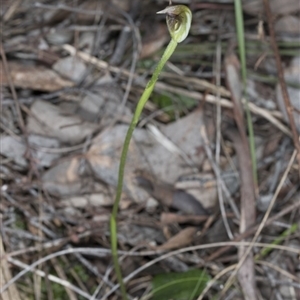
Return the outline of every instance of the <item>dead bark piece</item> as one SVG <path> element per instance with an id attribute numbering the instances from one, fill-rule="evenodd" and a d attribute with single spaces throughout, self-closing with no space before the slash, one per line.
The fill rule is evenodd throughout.
<path id="1" fill-rule="evenodd" d="M 225 60 L 226 78 L 228 87 L 231 92 L 231 97 L 234 104 L 234 115 L 239 131 L 233 130 L 228 131 L 228 135 L 233 141 L 235 149 L 237 153 L 239 164 L 241 183 L 241 208 L 240 229 L 240 233 L 244 233 L 248 229 L 255 224 L 256 212 L 255 186 L 253 178 L 250 150 L 246 133 L 245 121 L 243 111 L 241 108 L 241 96 L 242 84 L 239 78 L 239 66 L 237 57 L 233 54 L 229 54 Z M 251 252 L 245 260 L 238 273 L 238 278 L 246 300 L 256 300 L 256 292 L 255 275 L 253 253 Z M 247 249 L 241 247 L 239 250 L 239 258 L 241 259 Z"/>
<path id="2" fill-rule="evenodd" d="M 154 31 L 153 28 L 145 38 L 143 41 L 142 49 L 140 55 L 140 59 L 148 57 L 152 55 L 156 52 L 161 49 L 164 44 L 168 41 L 169 37 L 169 35 L 166 26 L 158 24 L 154 26 L 158 27 Z"/>
<path id="3" fill-rule="evenodd" d="M 243 107 L 241 102 L 242 96 L 242 82 L 240 81 L 239 74 L 240 65 L 237 56 L 232 53 L 227 55 L 225 59 L 225 63 L 226 81 L 228 88 L 231 93 L 231 97 L 234 105 L 233 108 L 235 120 L 237 124 L 240 133 L 243 131 L 242 138 L 245 138 L 245 133 L 246 127 L 244 117 Z M 247 143 L 247 138 L 242 142 Z"/>
<path id="4" fill-rule="evenodd" d="M 243 143 L 241 138 L 237 131 L 232 131 L 228 134 L 233 141 L 237 154 L 239 162 L 240 175 L 241 179 L 241 210 L 240 229 L 240 233 L 244 233 L 248 229 L 252 227 L 255 223 L 256 212 L 255 211 L 255 196 L 253 178 L 250 153 L 248 145 Z M 244 263 L 241 267 L 238 273 L 238 278 L 244 294 L 246 300 L 253 300 L 257 299 L 256 294 L 255 273 L 254 266 L 253 253 L 251 252 L 246 259 Z M 247 248 L 241 247 L 239 250 L 239 258 L 243 257 L 244 254 Z"/>
<path id="5" fill-rule="evenodd" d="M 9 62 L 8 67 L 14 86 L 20 88 L 51 92 L 59 90 L 64 88 L 71 87 L 74 85 L 72 82 L 61 78 L 58 74 L 53 71 L 42 66 L 26 65 L 21 64 L 14 62 Z M 5 86 L 9 86 L 9 81 L 4 69 L 2 62 L 0 62 L 0 82 Z"/>
<path id="6" fill-rule="evenodd" d="M 156 250 L 171 250 L 176 249 L 190 245 L 190 244 L 193 240 L 193 238 L 197 230 L 195 227 L 187 227 L 174 236 L 165 243 L 162 245 L 158 247 L 156 247 Z"/>

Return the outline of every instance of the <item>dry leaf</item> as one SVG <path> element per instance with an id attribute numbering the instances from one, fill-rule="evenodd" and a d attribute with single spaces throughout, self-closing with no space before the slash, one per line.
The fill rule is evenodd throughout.
<path id="1" fill-rule="evenodd" d="M 61 200 L 60 203 L 62 206 L 67 207 L 69 206 L 79 208 L 85 208 L 90 206 L 93 207 L 106 206 L 110 206 L 114 203 L 114 198 L 110 195 L 103 193 L 97 193 L 93 194 L 89 194 L 78 196 L 76 196 L 64 199 Z"/>
<path id="2" fill-rule="evenodd" d="M 54 195 L 61 196 L 73 195 L 79 193 L 83 186 L 83 182 L 80 177 L 79 168 L 80 160 L 76 158 L 72 158 L 74 159 L 65 160 L 61 162 L 44 173 L 42 177 L 43 187 L 45 189 L 50 193 Z"/>
<path id="3" fill-rule="evenodd" d="M 96 137 L 86 156 L 96 177 L 108 184 L 112 186 L 117 186 L 118 172 L 120 157 L 125 135 L 127 130 L 127 126 L 120 125 L 112 128 L 107 128 Z M 135 137 L 142 136 L 145 141 L 147 141 L 145 129 L 137 129 L 134 133 L 134 139 L 132 139 L 127 157 L 126 170 L 124 178 L 124 192 L 138 202 L 147 200 L 147 193 L 142 189 L 137 187 L 134 181 L 134 172 L 136 167 L 142 166 L 146 167 L 138 147 L 135 141 Z"/>
<path id="4" fill-rule="evenodd" d="M 30 135 L 28 138 L 28 142 L 30 146 L 32 146 L 30 150 L 36 163 L 38 167 L 49 167 L 52 163 L 52 162 L 60 157 L 60 153 L 52 153 L 42 149 L 39 147 L 48 148 L 59 148 L 59 142 L 55 139 L 45 137 L 36 135 Z M 20 141 L 10 136 L 1 136 L 0 141 L 1 146 L 0 151 L 1 154 L 12 159 L 19 165 L 23 167 L 27 167 L 27 162 L 25 158 L 26 149 L 26 145 L 24 141 Z"/>
<path id="5" fill-rule="evenodd" d="M 155 26 L 155 28 L 150 31 L 148 35 L 146 34 L 145 38 L 143 40 L 142 49 L 140 55 L 140 59 L 142 59 L 150 56 L 162 48 L 165 43 L 170 39 L 168 31 L 166 26 L 161 24 L 159 24 Z"/>
<path id="6" fill-rule="evenodd" d="M 71 144 L 75 144 L 81 142 L 85 138 L 93 133 L 97 126 L 98 125 L 86 122 L 83 122 L 80 117 L 72 114 L 67 115 L 59 106 L 51 104 L 45 101 L 37 100 L 32 104 L 31 109 L 32 115 L 28 116 L 27 128 L 29 132 L 43 135 L 56 138 L 62 142 Z"/>
<path id="7" fill-rule="evenodd" d="M 108 195 L 107 190 L 103 185 L 96 182 L 94 180 L 90 173 L 90 170 L 87 164 L 82 158 L 78 157 L 75 157 L 67 159 L 62 159 L 54 166 L 43 174 L 42 179 L 44 189 L 51 194 L 61 197 L 65 197 L 65 199 L 70 199 L 70 197 L 81 197 L 81 195 L 94 194 L 104 193 Z M 94 197 L 93 201 L 97 201 Z"/>
<path id="8" fill-rule="evenodd" d="M 171 250 L 181 248 L 190 245 L 193 240 L 194 236 L 197 231 L 198 230 L 194 227 L 187 227 L 174 236 L 165 243 L 163 245 L 156 247 L 156 250 Z"/>
<path id="9" fill-rule="evenodd" d="M 72 82 L 61 78 L 58 74 L 53 71 L 42 66 L 29 65 L 25 65 L 15 62 L 9 62 L 8 65 L 9 70 L 14 86 L 20 88 L 36 90 L 52 92 L 65 88 L 74 86 Z M 9 86 L 9 81 L 6 73 L 3 66 L 2 62 L 0 62 L 0 82 L 5 86 Z"/>

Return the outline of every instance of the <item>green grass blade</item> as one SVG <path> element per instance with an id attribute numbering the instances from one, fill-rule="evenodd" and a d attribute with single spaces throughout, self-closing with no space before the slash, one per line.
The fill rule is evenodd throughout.
<path id="1" fill-rule="evenodd" d="M 246 49 L 245 45 L 244 24 L 242 6 L 241 0 L 235 0 L 234 5 L 235 3 L 235 13 L 237 33 L 240 61 L 241 65 L 241 69 L 243 85 L 243 94 L 246 100 L 246 105 L 245 109 L 246 109 L 247 124 L 249 135 L 249 141 L 251 157 L 252 165 L 252 170 L 255 186 L 257 186 L 258 179 L 257 172 L 257 166 L 255 149 L 255 145 L 253 125 L 246 95 L 247 72 L 246 63 Z"/>

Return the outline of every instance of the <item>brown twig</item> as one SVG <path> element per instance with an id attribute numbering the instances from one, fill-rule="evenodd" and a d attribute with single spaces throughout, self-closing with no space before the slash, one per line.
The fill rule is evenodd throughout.
<path id="1" fill-rule="evenodd" d="M 254 185 L 251 164 L 250 150 L 246 139 L 246 144 L 245 142 L 246 136 L 245 131 L 239 133 L 236 131 L 231 131 L 229 134 L 231 139 L 233 140 L 234 145 L 238 157 L 241 181 L 241 208 L 240 231 L 242 233 L 252 226 L 255 222 L 255 214 L 256 216 L 255 207 L 256 206 Z M 251 251 L 248 256 L 245 260 L 238 273 L 238 279 L 242 288 L 245 299 L 256 299 L 256 291 L 255 276 L 253 254 Z M 245 247 L 241 247 L 239 250 L 239 258 L 243 257 L 245 251 Z"/>
<path id="2" fill-rule="evenodd" d="M 278 75 L 279 82 L 281 89 L 286 108 L 291 129 L 292 133 L 293 141 L 298 153 L 297 156 L 298 162 L 299 168 L 300 166 L 300 143 L 294 118 L 293 113 L 293 108 L 291 104 L 286 84 L 284 77 L 284 73 L 279 52 L 278 47 L 276 40 L 274 26 L 273 21 L 273 17 L 270 6 L 269 0 L 263 0 L 267 18 L 270 36 L 270 40 L 273 50 L 275 58 Z M 300 168 L 299 170 L 300 173 Z"/>
<path id="3" fill-rule="evenodd" d="M 241 102 L 242 92 L 239 75 L 239 63 L 236 55 L 232 53 L 227 55 L 225 62 L 226 77 L 227 85 L 230 91 L 233 104 L 234 117 L 238 128 L 238 130 L 228 130 L 227 134 L 233 142 L 238 157 L 241 182 L 241 208 L 240 229 L 240 233 L 243 233 L 255 223 L 256 213 L 255 185 L 252 171 L 250 150 L 245 128 L 245 121 Z M 244 297 L 249 300 L 256 298 L 256 288 L 253 254 L 251 251 L 238 271 L 238 278 L 243 291 Z M 245 248 L 241 247 L 239 250 L 239 258 L 241 259 L 245 252 Z"/>

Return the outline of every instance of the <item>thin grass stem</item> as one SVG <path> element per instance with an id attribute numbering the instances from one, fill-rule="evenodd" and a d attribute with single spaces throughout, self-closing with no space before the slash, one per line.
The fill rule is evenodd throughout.
<path id="1" fill-rule="evenodd" d="M 252 165 L 252 170 L 255 187 L 257 188 L 258 177 L 257 174 L 257 166 L 255 149 L 255 145 L 253 125 L 246 95 L 247 74 L 246 61 L 246 49 L 245 45 L 244 24 L 242 6 L 241 0 L 235 0 L 234 5 L 235 3 L 235 13 L 237 32 L 237 36 L 239 49 L 239 53 L 241 65 L 242 78 L 243 86 L 243 94 L 246 100 L 246 104 L 245 106 L 246 110 L 247 124 L 249 135 L 249 142 L 250 150 Z"/>

